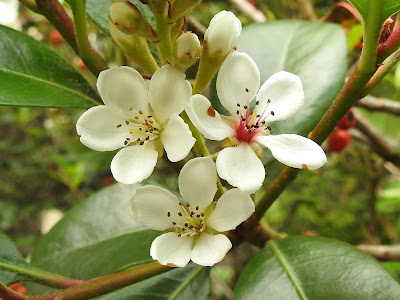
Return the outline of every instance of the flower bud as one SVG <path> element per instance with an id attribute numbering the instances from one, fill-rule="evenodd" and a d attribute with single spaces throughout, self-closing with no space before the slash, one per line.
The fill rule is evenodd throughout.
<path id="1" fill-rule="evenodd" d="M 237 39 L 241 32 L 242 26 L 240 21 L 232 12 L 228 11 L 222 11 L 213 17 L 207 30 L 204 37 L 207 43 L 208 53 L 210 57 L 219 56 L 224 57 L 230 53 L 235 46 Z"/>
<path id="2" fill-rule="evenodd" d="M 126 34 L 135 34 L 142 37 L 152 41 L 157 38 L 156 32 L 152 28 L 150 24 L 146 22 L 142 14 L 137 7 L 128 1 L 122 2 L 115 2 L 111 5 L 110 10 L 110 17 L 115 26 L 121 31 Z"/>
<path id="3" fill-rule="evenodd" d="M 199 56 L 201 51 L 201 47 L 200 42 L 196 34 L 189 32 L 185 32 L 177 38 L 176 42 L 175 61 L 175 65 L 179 70 L 184 71 L 196 62 Z"/>
<path id="4" fill-rule="evenodd" d="M 176 55 L 178 59 L 183 59 L 184 55 L 185 56 L 189 57 L 192 61 L 192 59 L 197 59 L 199 55 L 201 49 L 200 42 L 196 34 L 195 34 L 191 32 L 184 32 L 176 41 L 176 51 L 177 55 Z"/>
<path id="5" fill-rule="evenodd" d="M 109 23 L 109 30 L 112 37 L 114 41 L 119 47 L 127 56 L 129 58 L 144 71 L 144 73 L 151 76 L 158 68 L 157 64 L 148 47 L 146 40 L 141 37 L 134 35 L 129 35 L 124 33 L 117 28 L 111 20 Z"/>

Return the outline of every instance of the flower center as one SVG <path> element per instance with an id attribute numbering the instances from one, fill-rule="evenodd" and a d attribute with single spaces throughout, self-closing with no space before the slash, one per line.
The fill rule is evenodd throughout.
<path id="1" fill-rule="evenodd" d="M 250 110 L 249 104 L 242 107 L 238 102 L 237 105 L 238 109 L 236 113 L 237 115 L 235 127 L 236 133 L 236 137 L 239 142 L 243 142 L 250 143 L 255 135 L 256 135 L 262 131 L 266 132 L 268 136 L 272 128 L 266 124 L 266 120 L 269 116 L 273 116 L 276 114 L 272 111 L 268 111 L 268 107 L 272 100 L 268 99 L 266 107 L 260 112 L 257 111 L 259 105 L 259 101 L 256 101 L 254 110 Z"/>
<path id="2" fill-rule="evenodd" d="M 132 119 L 125 120 L 125 122 L 121 124 L 116 125 L 117 128 L 121 128 L 123 130 L 128 130 L 126 139 L 123 146 L 136 145 L 144 145 L 148 141 L 153 140 L 159 137 L 161 131 L 160 128 L 161 127 L 156 121 L 151 114 L 145 115 L 142 111 L 138 111 Z M 133 112 L 133 108 L 128 109 Z"/>
<path id="3" fill-rule="evenodd" d="M 178 233 L 178 237 L 185 236 L 191 236 L 200 235 L 205 229 L 204 218 L 205 214 L 199 210 L 199 208 L 197 205 L 193 210 L 188 203 L 184 204 L 183 203 L 179 203 L 181 211 L 177 213 L 177 216 L 173 216 L 174 220 L 172 223 Z M 171 212 L 167 212 L 167 216 L 171 218 Z"/>

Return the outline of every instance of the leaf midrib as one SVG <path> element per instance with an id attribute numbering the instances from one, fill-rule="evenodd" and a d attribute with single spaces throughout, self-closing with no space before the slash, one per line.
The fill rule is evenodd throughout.
<path id="1" fill-rule="evenodd" d="M 36 265 L 38 261 L 41 263 L 46 260 L 50 259 L 51 260 L 55 257 L 57 257 L 61 255 L 65 255 L 72 252 L 82 249 L 90 247 L 103 242 L 127 235 L 128 235 L 132 234 L 136 232 L 149 230 L 148 228 L 144 227 L 139 227 L 134 229 L 120 232 L 116 234 L 108 236 L 102 239 L 100 239 L 86 243 L 83 244 L 73 248 L 69 248 L 64 251 L 60 251 L 54 252 L 53 250 L 52 255 L 45 254 L 47 255 L 40 254 L 39 258 L 35 258 L 35 263 Z M 43 257 L 45 257 L 45 260 L 42 260 Z"/>
<path id="2" fill-rule="evenodd" d="M 43 79 L 42 78 L 26 74 L 9 69 L 2 66 L 0 66 L 0 71 L 2 71 L 14 74 L 18 76 L 24 77 L 42 83 L 56 87 L 81 97 L 96 105 L 100 104 L 94 99 L 90 97 L 89 97 L 82 93 L 78 91 L 67 87 L 57 83 Z"/>
<path id="3" fill-rule="evenodd" d="M 283 253 L 280 250 L 278 246 L 275 242 L 276 241 L 272 241 L 268 243 L 268 244 L 278 261 L 286 273 L 289 279 L 295 288 L 299 296 L 302 300 L 309 300 L 302 288 L 300 282 L 300 281 L 297 277 L 294 271 L 291 267 Z"/>

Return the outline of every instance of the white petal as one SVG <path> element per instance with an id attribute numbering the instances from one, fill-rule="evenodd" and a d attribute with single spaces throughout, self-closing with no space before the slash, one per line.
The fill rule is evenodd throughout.
<path id="1" fill-rule="evenodd" d="M 212 201 L 217 190 L 217 186 L 216 182 L 217 178 L 216 169 L 214 163 L 210 157 L 203 157 L 201 158 L 194 158 L 184 165 L 180 172 L 179 179 L 179 189 L 182 197 L 194 208 L 199 205 L 199 211 L 203 212 Z"/>
<path id="2" fill-rule="evenodd" d="M 218 112 L 213 109 L 210 102 L 207 98 L 199 94 L 195 94 L 197 95 L 192 96 L 186 109 L 187 114 L 194 125 L 207 139 L 220 141 L 224 139 L 229 136 L 233 136 L 235 132 L 231 127 L 227 125 Z"/>
<path id="3" fill-rule="evenodd" d="M 239 188 L 244 192 L 253 193 L 261 187 L 265 177 L 265 171 L 262 163 L 248 144 L 242 142 L 239 146 L 226 148 L 221 151 L 217 157 L 216 164 L 217 171 L 219 176 L 224 179 L 233 186 Z"/>
<path id="4" fill-rule="evenodd" d="M 251 57 L 244 53 L 236 52 L 232 52 L 226 58 L 219 71 L 217 78 L 216 86 L 218 97 L 225 108 L 234 116 L 238 108 L 237 103 L 242 107 L 249 104 L 256 94 L 258 90 L 260 82 L 260 75 L 256 64 Z"/>
<path id="5" fill-rule="evenodd" d="M 124 146 L 124 143 L 127 137 L 130 137 L 129 129 L 125 127 L 118 127 L 119 124 L 125 124 L 125 118 L 117 116 L 111 112 L 111 111 L 106 105 L 99 105 L 101 106 L 96 106 L 89 109 L 78 119 L 76 126 L 77 133 L 81 136 L 80 141 L 86 146 L 94 150 L 101 151 L 110 151 L 118 149 Z"/>
<path id="6" fill-rule="evenodd" d="M 149 88 L 150 94 L 150 104 L 158 122 L 165 123 L 173 113 L 178 113 L 182 112 L 188 103 L 191 96 L 191 91 L 192 91 L 190 83 L 185 78 L 185 74 L 169 65 L 166 65 L 155 72 L 151 80 Z"/>
<path id="7" fill-rule="evenodd" d="M 192 249 L 193 239 L 192 237 L 184 236 L 178 237 L 178 233 L 173 232 L 169 232 L 161 235 L 154 240 L 151 246 L 150 250 L 150 254 L 154 260 L 158 260 L 160 264 L 165 265 L 176 267 L 185 267 L 190 260 L 191 253 Z"/>
<path id="8" fill-rule="evenodd" d="M 273 74 L 262 86 L 256 98 L 259 103 L 258 109 L 260 114 L 266 109 L 265 113 L 268 114 L 272 111 L 274 112 L 274 116 L 270 115 L 267 119 L 267 123 L 268 123 L 280 120 L 286 120 L 295 114 L 304 104 L 304 92 L 300 78 L 296 75 L 283 71 Z M 272 103 L 267 103 L 269 98 Z"/>
<path id="9" fill-rule="evenodd" d="M 176 162 L 181 160 L 187 156 L 196 141 L 196 139 L 192 137 L 192 133 L 187 125 L 178 114 L 174 113 L 169 120 L 166 126 L 161 134 L 161 139 L 167 154 L 168 159 L 172 162 Z"/>
<path id="10" fill-rule="evenodd" d="M 131 199 L 133 217 L 140 223 L 149 228 L 156 230 L 164 230 L 174 227 L 172 223 L 178 219 L 178 214 L 181 210 L 177 197 L 165 189 L 156 186 L 152 186 L 148 186 L 136 188 L 136 192 Z"/>
<path id="11" fill-rule="evenodd" d="M 231 230 L 235 229 L 237 226 L 246 220 L 253 214 L 255 210 L 255 206 L 249 194 L 241 192 L 240 189 L 231 189 L 222 195 L 217 202 L 215 209 L 211 214 L 207 221 L 207 226 L 208 226 L 220 232 Z"/>
<path id="12" fill-rule="evenodd" d="M 114 67 L 101 72 L 97 81 L 97 87 L 105 105 L 107 105 L 115 114 L 120 115 L 126 118 L 132 118 L 132 109 L 138 111 L 148 112 L 149 96 L 147 87 L 142 77 L 139 72 L 132 68 L 124 66 L 120 67 Z"/>
<path id="13" fill-rule="evenodd" d="M 280 134 L 282 135 L 256 136 L 256 141 L 271 150 L 273 156 L 279 161 L 284 164 L 294 168 L 303 168 L 313 170 L 317 169 L 324 165 L 327 161 L 326 155 L 320 146 L 310 139 L 294 134 Z"/>
<path id="14" fill-rule="evenodd" d="M 142 145 L 129 146 L 125 148 L 120 150 L 114 157 L 111 163 L 111 171 L 115 179 L 119 182 L 125 184 L 131 184 L 140 182 L 149 177 L 153 171 L 157 161 L 158 155 L 157 151 L 154 148 L 154 143 L 148 142 Z"/>
<path id="15" fill-rule="evenodd" d="M 216 52 L 220 52 L 222 56 L 226 56 L 231 51 L 232 51 L 236 43 L 237 39 L 241 32 L 242 28 L 240 20 L 230 11 L 221 11 L 212 18 L 209 25 L 204 37 L 207 42 L 210 55 L 215 55 Z"/>
<path id="16" fill-rule="evenodd" d="M 191 256 L 192 261 L 199 265 L 206 266 L 211 266 L 221 261 L 232 247 L 230 240 L 223 234 L 213 235 L 203 233 L 197 241 L 192 251 Z"/>

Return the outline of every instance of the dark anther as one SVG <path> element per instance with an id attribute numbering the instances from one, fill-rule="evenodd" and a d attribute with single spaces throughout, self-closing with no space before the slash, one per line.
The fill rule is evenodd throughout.
<path id="1" fill-rule="evenodd" d="M 276 114 L 272 111 L 271 110 L 271 115 L 274 116 Z"/>
<path id="2" fill-rule="evenodd" d="M 180 212 L 177 214 L 180 216 L 182 216 L 182 213 Z"/>
<path id="3" fill-rule="evenodd" d="M 122 125 L 122 124 L 120 124 L 116 126 L 118 127 L 116 128 L 120 128 Z"/>
<path id="4" fill-rule="evenodd" d="M 249 89 L 248 88 L 244 89 L 247 91 L 245 92 L 249 92 Z"/>

